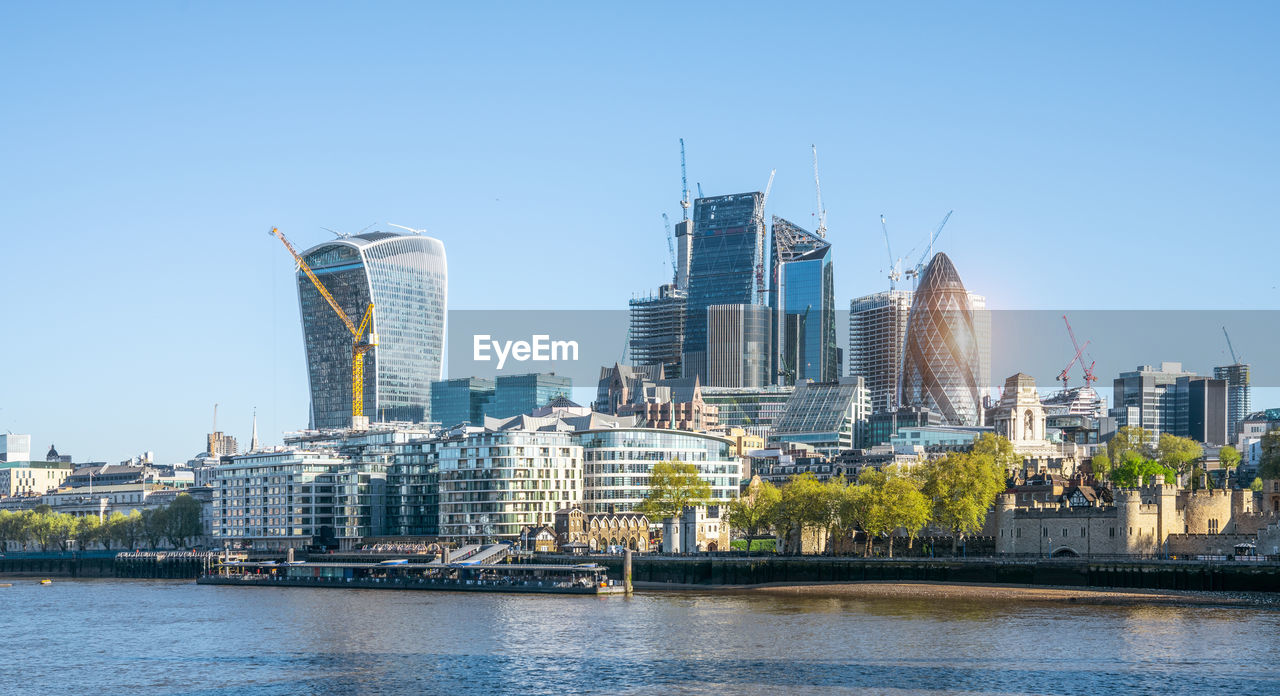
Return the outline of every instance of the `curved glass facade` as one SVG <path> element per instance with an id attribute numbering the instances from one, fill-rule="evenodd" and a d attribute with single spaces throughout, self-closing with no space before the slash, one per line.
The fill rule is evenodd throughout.
<path id="1" fill-rule="evenodd" d="M 588 431 L 575 435 L 583 450 L 584 486 L 584 509 L 588 514 L 631 511 L 637 508 L 649 491 L 649 479 L 654 465 L 659 462 L 676 460 L 697 466 L 700 477 L 711 485 L 713 499 L 727 500 L 738 496 L 741 478 L 741 460 L 734 454 L 733 442 L 719 437 L 691 432 L 637 428 Z"/>
<path id="2" fill-rule="evenodd" d="M 905 406 L 925 406 L 938 412 L 948 424 L 959 426 L 981 426 L 980 375 L 980 353 L 970 299 L 953 264 L 944 253 L 935 255 L 923 273 L 910 310 L 903 359 L 900 403 Z"/>
<path id="3" fill-rule="evenodd" d="M 305 251 L 304 259 L 354 323 L 358 324 L 370 300 L 375 306 L 371 330 L 379 335 L 379 345 L 365 355 L 364 411 L 371 421 L 424 421 L 430 416 L 430 384 L 441 376 L 447 289 L 447 266 L 443 243 L 430 237 L 377 232 L 332 240 Z M 351 334 L 305 275 L 299 271 L 297 279 L 311 395 L 310 425 L 314 428 L 345 427 L 351 425 Z"/>

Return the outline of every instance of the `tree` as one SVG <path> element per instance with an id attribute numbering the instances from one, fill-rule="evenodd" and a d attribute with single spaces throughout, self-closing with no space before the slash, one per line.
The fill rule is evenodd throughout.
<path id="1" fill-rule="evenodd" d="M 750 552 L 752 542 L 762 530 L 767 529 L 771 524 L 781 500 L 781 491 L 771 483 L 757 479 L 751 482 L 746 495 L 730 501 L 727 505 L 728 513 L 728 522 L 732 528 L 744 534 L 747 540 L 747 548 Z"/>
<path id="2" fill-rule="evenodd" d="M 42 551 L 48 551 L 57 541 L 56 521 L 52 512 L 46 511 L 39 511 L 39 506 L 27 516 L 27 522 L 30 538 L 40 545 Z"/>
<path id="3" fill-rule="evenodd" d="M 76 541 L 79 549 L 84 550 L 99 540 L 102 527 L 97 516 L 92 514 L 73 518 L 72 536 Z"/>
<path id="4" fill-rule="evenodd" d="M 1224 474 L 1223 484 L 1224 488 L 1228 487 L 1227 483 L 1233 470 L 1238 466 L 1242 458 L 1240 452 L 1233 446 L 1228 445 L 1222 447 L 1219 451 L 1219 461 L 1225 473 Z"/>
<path id="5" fill-rule="evenodd" d="M 1126 453 L 1124 458 L 1114 469 L 1111 476 L 1112 481 L 1117 487 L 1131 488 L 1154 483 L 1162 478 L 1166 484 L 1176 482 L 1176 471 L 1157 462 L 1142 456 L 1138 452 L 1130 450 Z"/>
<path id="6" fill-rule="evenodd" d="M 1128 452 L 1132 451 L 1143 456 L 1149 456 L 1152 433 L 1144 428 L 1133 426 L 1120 427 L 1107 444 L 1107 457 L 1115 465 L 1123 461 Z"/>
<path id="7" fill-rule="evenodd" d="M 184 493 L 178 495 L 172 503 L 166 508 L 165 521 L 165 536 L 175 549 L 185 548 L 189 540 L 200 537 L 203 532 L 203 526 L 201 520 L 201 504 L 188 494 Z"/>
<path id="8" fill-rule="evenodd" d="M 896 474 L 890 474 L 883 488 L 881 497 L 890 512 L 889 522 L 893 525 L 893 530 L 902 529 L 907 532 L 910 547 L 915 537 L 931 519 L 931 503 L 921 491 L 919 483 L 909 477 Z M 893 539 L 892 534 L 889 538 L 888 557 L 893 558 Z"/>
<path id="9" fill-rule="evenodd" d="M 791 550 L 793 542 L 802 551 L 802 538 L 805 530 L 821 527 L 828 521 L 828 492 L 810 471 L 791 477 L 781 490 L 781 499 L 775 513 L 774 522 L 775 529 L 782 538 L 785 549 Z"/>
<path id="10" fill-rule="evenodd" d="M 1273 430 L 1262 437 L 1261 444 L 1261 457 L 1259 462 L 1258 475 L 1260 479 L 1280 479 L 1280 430 Z"/>
<path id="11" fill-rule="evenodd" d="M 110 550 L 113 543 L 120 541 L 121 537 L 121 531 L 120 526 L 125 523 L 126 519 L 125 515 L 119 511 L 113 511 L 103 522 L 98 531 L 98 541 L 106 550 Z"/>
<path id="12" fill-rule="evenodd" d="M 842 477 L 830 479 L 823 488 L 826 517 L 824 524 L 828 531 L 828 548 L 833 555 L 846 549 L 844 542 L 851 542 L 854 531 L 860 526 L 865 515 L 867 502 L 866 487 L 860 483 L 851 485 Z M 870 472 L 864 472 L 863 476 L 867 476 Z"/>
<path id="13" fill-rule="evenodd" d="M 976 439 L 972 450 L 972 454 L 989 456 L 993 461 L 1007 472 L 1012 472 L 1022 463 L 1022 459 L 1014 450 L 1012 443 L 1005 437 L 991 433 L 983 433 Z"/>
<path id="14" fill-rule="evenodd" d="M 165 508 L 153 508 L 142 511 L 141 516 L 141 535 L 147 542 L 149 548 L 153 549 L 157 548 L 166 535 L 167 517 Z"/>
<path id="15" fill-rule="evenodd" d="M 1249 488 L 1253 492 L 1257 493 L 1263 491 L 1263 480 L 1259 477 L 1255 477 L 1251 483 Z"/>
<path id="16" fill-rule="evenodd" d="M 654 520 L 678 517 L 687 506 L 703 505 L 710 499 L 712 492 L 710 484 L 699 477 L 697 466 L 674 460 L 670 462 L 659 462 L 654 466 L 650 476 L 649 492 L 639 509 Z"/>
<path id="17" fill-rule="evenodd" d="M 116 539 L 124 549 L 136 550 L 143 535 L 144 527 L 144 521 L 140 512 L 134 508 L 126 515 L 122 515 L 113 529 Z M 118 513 L 113 513 L 113 519 Z"/>
<path id="18" fill-rule="evenodd" d="M 0 552 L 6 551 L 10 543 L 19 541 L 20 532 L 24 524 L 24 521 L 21 513 L 16 513 L 4 510 L 0 510 Z"/>
<path id="19" fill-rule="evenodd" d="M 953 553 L 957 552 L 960 538 L 981 529 L 989 509 L 998 494 L 1006 488 L 1005 470 L 989 456 L 969 453 L 951 453 L 926 465 L 926 482 L 922 491 L 933 504 L 933 520 L 953 532 Z"/>
<path id="20" fill-rule="evenodd" d="M 1157 447 L 1157 458 L 1160 464 L 1174 470 L 1180 475 L 1188 473 L 1192 464 L 1204 456 L 1203 447 L 1197 442 L 1191 439 L 1177 436 L 1162 432 Z"/>
<path id="21" fill-rule="evenodd" d="M 1109 476 L 1112 469 L 1112 462 L 1105 450 L 1100 450 L 1092 456 L 1090 465 L 1094 478 L 1099 481 L 1106 480 Z"/>

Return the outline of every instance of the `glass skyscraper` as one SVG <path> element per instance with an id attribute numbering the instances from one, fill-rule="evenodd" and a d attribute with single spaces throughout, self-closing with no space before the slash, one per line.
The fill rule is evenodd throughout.
<path id="1" fill-rule="evenodd" d="M 923 406 L 938 412 L 950 426 L 978 426 L 982 424 L 981 395 L 982 350 L 969 293 L 965 289 L 953 264 L 945 254 L 935 254 L 923 273 L 913 299 L 908 322 L 903 358 L 900 404 L 904 406 Z"/>
<path id="2" fill-rule="evenodd" d="M 440 423 L 442 427 L 449 428 L 466 422 L 472 425 L 482 425 L 486 410 L 494 396 L 495 384 L 493 380 L 479 377 L 467 377 L 434 382 L 431 388 L 431 419 Z"/>
<path id="3" fill-rule="evenodd" d="M 763 193 L 753 192 L 699 199 L 695 201 L 694 223 L 687 299 L 682 377 L 706 377 L 708 341 L 707 308 L 714 305 L 740 305 L 765 304 L 759 294 L 757 274 L 763 272 L 764 252 Z"/>
<path id="4" fill-rule="evenodd" d="M 430 384 L 441 377 L 447 289 L 447 267 L 443 243 L 426 236 L 375 232 L 330 240 L 309 249 L 301 255 L 346 314 L 358 325 L 370 301 L 375 305 L 370 332 L 379 335 L 379 344 L 365 354 L 364 411 L 370 421 L 424 421 L 430 416 Z M 310 427 L 315 428 L 349 427 L 352 423 L 351 402 L 352 335 L 304 273 L 297 272 L 297 282 L 310 389 Z"/>
<path id="5" fill-rule="evenodd" d="M 769 294 L 776 322 L 773 332 L 776 383 L 795 384 L 806 379 L 821 382 L 835 381 L 838 371 L 838 349 L 836 337 L 834 297 L 834 278 L 830 242 L 784 219 L 774 216 L 772 222 L 773 250 L 772 281 Z"/>
<path id="6" fill-rule="evenodd" d="M 500 375 L 496 377 L 494 397 L 484 414 L 493 418 L 505 418 L 528 413 L 547 404 L 558 396 L 570 397 L 572 390 L 572 382 L 570 377 L 546 373 L 533 373 L 517 375 Z"/>

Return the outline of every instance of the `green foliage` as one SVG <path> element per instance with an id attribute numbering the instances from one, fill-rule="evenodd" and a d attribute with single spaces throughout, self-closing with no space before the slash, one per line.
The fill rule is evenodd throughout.
<path id="1" fill-rule="evenodd" d="M 1255 479 L 1251 482 L 1250 487 L 1251 492 L 1262 492 L 1263 488 L 1263 481 L 1261 477 L 1255 477 Z"/>
<path id="2" fill-rule="evenodd" d="M 774 526 L 779 535 L 784 538 L 784 544 L 795 535 L 802 534 L 804 530 L 826 526 L 830 516 L 828 489 L 810 471 L 791 477 L 781 490 L 781 499 L 774 516 Z"/>
<path id="3" fill-rule="evenodd" d="M 1152 435 L 1151 431 L 1135 426 L 1126 426 L 1120 428 L 1107 443 L 1107 455 L 1110 462 L 1115 466 L 1124 461 L 1127 455 L 1132 452 L 1144 457 L 1151 456 L 1150 445 Z"/>
<path id="4" fill-rule="evenodd" d="M 1022 459 L 1014 450 L 1012 443 L 1005 437 L 991 433 L 983 433 L 975 441 L 972 454 L 980 456 L 988 456 L 999 466 L 1007 472 L 1017 468 L 1022 463 Z"/>
<path id="5" fill-rule="evenodd" d="M 1157 449 L 1157 458 L 1160 464 L 1173 470 L 1179 474 L 1187 473 L 1191 468 L 1192 464 L 1204 456 L 1203 447 L 1197 442 L 1191 439 L 1164 433 L 1159 438 Z"/>
<path id="6" fill-rule="evenodd" d="M 1112 462 L 1105 450 L 1099 450 L 1091 459 L 1091 468 L 1094 478 L 1100 480 L 1104 480 L 1108 479 L 1112 470 Z"/>
<path id="7" fill-rule="evenodd" d="M 1228 445 L 1222 447 L 1219 451 L 1219 462 L 1223 468 L 1229 470 L 1238 466 L 1242 458 L 1240 452 L 1232 446 Z"/>
<path id="8" fill-rule="evenodd" d="M 178 495 L 173 502 L 165 509 L 165 537 L 175 549 L 185 548 L 189 540 L 199 537 L 204 529 L 201 520 L 201 504 L 188 494 L 184 493 Z"/>
<path id="9" fill-rule="evenodd" d="M 762 531 L 766 530 L 771 526 L 781 500 L 781 491 L 769 482 L 756 480 L 751 484 L 746 495 L 731 501 L 727 504 L 728 522 L 733 529 L 743 533 L 751 541 Z"/>
<path id="10" fill-rule="evenodd" d="M 710 484 L 698 476 L 698 471 L 695 465 L 674 460 L 670 462 L 660 462 L 655 465 L 650 476 L 650 491 L 639 507 L 652 520 L 658 521 L 679 515 L 685 507 L 705 504 L 711 497 L 712 492 Z"/>
<path id="11" fill-rule="evenodd" d="M 925 468 L 925 482 L 922 493 L 933 502 L 932 520 L 955 533 L 954 544 L 963 536 L 980 530 L 985 520 L 986 514 L 998 494 L 1006 488 L 1005 469 L 988 455 L 969 453 L 952 453 L 943 458 L 929 462 Z"/>
<path id="12" fill-rule="evenodd" d="M 873 536 L 887 536 L 889 540 L 889 557 L 893 552 L 893 532 L 902 527 L 912 539 L 929 521 L 932 513 L 931 502 L 921 491 L 920 481 L 902 474 L 896 467 L 880 472 L 866 471 L 859 479 L 862 501 L 862 526 L 868 537 L 868 547 Z"/>
<path id="13" fill-rule="evenodd" d="M 1126 453 L 1124 458 L 1114 469 L 1111 474 L 1111 480 L 1117 487 L 1131 488 L 1147 484 L 1151 484 L 1161 480 L 1171 484 L 1176 482 L 1177 472 L 1173 469 L 1141 455 L 1135 451 L 1131 450 Z"/>
<path id="14" fill-rule="evenodd" d="M 1264 435 L 1261 441 L 1261 458 L 1259 463 L 1258 476 L 1263 479 L 1280 479 L 1280 430 L 1274 430 Z"/>
<path id="15" fill-rule="evenodd" d="M 776 539 L 771 538 L 750 539 L 750 545 L 748 549 L 748 540 L 744 539 L 733 540 L 730 544 L 731 549 L 739 551 L 762 552 L 775 552 L 777 548 Z"/>

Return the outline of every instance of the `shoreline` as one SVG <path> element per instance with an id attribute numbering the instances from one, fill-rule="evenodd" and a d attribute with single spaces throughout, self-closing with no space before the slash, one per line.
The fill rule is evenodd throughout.
<path id="1" fill-rule="evenodd" d="M 639 582 L 634 583 L 637 591 L 660 591 L 732 593 L 784 596 L 788 595 L 864 599 L 900 599 L 1067 604 L 1127 606 L 1148 605 L 1163 605 L 1280 608 L 1280 594 L 1141 589 L 1135 588 L 1088 588 L 1065 586 L 1012 585 L 917 581 L 866 581 L 851 582 L 767 583 L 751 585 L 709 585 Z"/>

